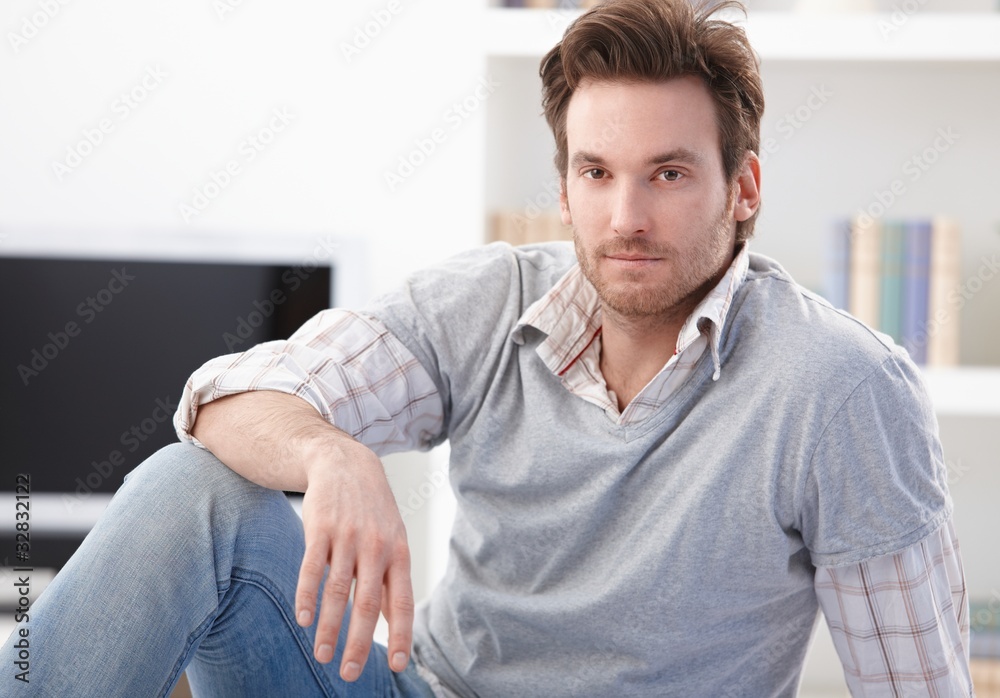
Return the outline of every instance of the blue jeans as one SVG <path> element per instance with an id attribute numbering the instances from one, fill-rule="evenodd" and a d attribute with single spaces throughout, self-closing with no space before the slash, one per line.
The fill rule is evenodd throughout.
<path id="1" fill-rule="evenodd" d="M 28 621 L 17 627 L 29 629 L 30 684 L 14 680 L 17 629 L 0 650 L 0 695 L 126 697 L 167 696 L 185 668 L 195 696 L 226 697 L 390 696 L 394 698 L 427 698 L 433 694 L 412 665 L 399 675 L 389 670 L 385 647 L 374 643 L 360 679 L 348 684 L 338 677 L 347 624 L 345 620 L 334 660 L 324 666 L 312 657 L 315 625 L 304 629 L 294 621 L 294 596 L 304 545 L 302 523 L 282 493 L 255 485 L 225 466 L 209 453 L 188 444 L 174 444 L 159 451 L 132 472 L 86 540 L 30 610 Z"/>

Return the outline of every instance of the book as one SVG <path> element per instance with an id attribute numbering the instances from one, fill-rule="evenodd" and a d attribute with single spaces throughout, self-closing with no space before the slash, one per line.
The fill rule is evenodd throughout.
<path id="1" fill-rule="evenodd" d="M 851 225 L 849 287 L 849 310 L 852 315 L 862 322 L 875 329 L 879 328 L 880 314 L 880 270 L 881 234 L 879 222 L 871 217 L 865 216 L 853 219 Z"/>
<path id="2" fill-rule="evenodd" d="M 930 262 L 931 221 L 926 219 L 910 220 L 905 226 L 903 261 L 902 302 L 901 342 L 916 363 L 925 364 L 927 360 L 927 351 L 928 337 L 927 333 Z"/>
<path id="3" fill-rule="evenodd" d="M 865 215 L 850 219 L 841 219 L 834 224 L 828 241 L 825 275 L 827 296 L 833 305 L 846 308 L 850 313 L 873 329 L 883 332 L 906 349 L 916 364 L 935 366 L 956 366 L 959 358 L 959 312 L 963 302 L 959 295 L 961 276 L 961 244 L 957 222 L 947 217 L 878 220 Z"/>
<path id="4" fill-rule="evenodd" d="M 901 343 L 903 296 L 903 254 L 905 230 L 905 225 L 902 221 L 889 220 L 882 223 L 881 250 L 881 278 L 878 328 L 892 337 L 897 344 Z"/>
<path id="5" fill-rule="evenodd" d="M 930 256 L 927 338 L 927 364 L 933 366 L 951 366 L 959 364 L 959 303 L 950 297 L 960 285 L 961 267 L 961 246 L 958 226 L 954 220 L 942 217 L 935 217 L 932 222 Z"/>

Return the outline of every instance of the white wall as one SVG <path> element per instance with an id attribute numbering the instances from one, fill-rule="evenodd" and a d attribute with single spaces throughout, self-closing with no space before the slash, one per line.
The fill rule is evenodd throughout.
<path id="1" fill-rule="evenodd" d="M 17 246 L 40 229 L 140 235 L 172 233 L 195 237 L 292 234 L 362 236 L 374 251 L 369 271 L 373 293 L 389 288 L 408 270 L 481 241 L 481 192 L 478 183 L 483 114 L 475 109 L 465 120 L 447 112 L 453 103 L 472 94 L 486 67 L 476 56 L 475 33 L 467 31 L 480 4 L 466 0 L 381 0 L 330 4 L 316 0 L 204 0 L 194 3 L 100 0 L 60 4 L 49 19 L 38 0 L 4 2 L 0 23 L 6 37 L 0 47 L 0 217 L 0 245 Z M 392 192 L 383 176 L 436 128 L 443 128 L 446 138 L 416 171 Z M 193 187 L 203 187 L 232 160 L 240 172 L 188 225 L 179 211 L 179 203 L 193 204 Z M 67 163 L 67 150 L 103 122 L 108 132 L 78 166 L 57 176 L 52 163 Z M 276 109 L 286 111 L 288 124 L 252 157 L 247 140 L 269 124 Z M 389 20 L 361 50 L 346 58 L 344 50 L 375 14 Z M 131 106 L 120 97 L 133 90 L 145 98 Z M 26 22 L 43 25 L 33 34 Z"/>

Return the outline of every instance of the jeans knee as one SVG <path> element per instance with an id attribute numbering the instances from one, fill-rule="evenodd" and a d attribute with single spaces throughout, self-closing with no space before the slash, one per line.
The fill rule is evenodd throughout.
<path id="1" fill-rule="evenodd" d="M 147 459 L 126 476 L 124 485 L 114 497 L 135 505 L 169 511 L 172 519 L 183 519 L 186 511 L 200 518 L 209 511 L 217 514 L 225 512 L 236 515 L 247 514 L 262 506 L 284 503 L 284 495 L 280 492 L 268 489 L 247 480 L 224 464 L 209 451 L 187 443 L 175 443 L 162 448 Z"/>
<path id="2" fill-rule="evenodd" d="M 141 488 L 195 489 L 201 491 L 229 483 L 228 467 L 207 450 L 185 443 L 173 443 L 158 450 L 125 476 L 125 485 Z"/>

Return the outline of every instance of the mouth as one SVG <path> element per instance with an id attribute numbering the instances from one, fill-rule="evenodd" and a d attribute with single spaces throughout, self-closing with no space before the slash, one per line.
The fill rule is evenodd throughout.
<path id="1" fill-rule="evenodd" d="M 624 269 L 637 269 L 652 266 L 661 261 L 660 258 L 643 255 L 622 254 L 618 254 L 608 255 L 606 258 L 609 262 L 618 267 Z"/>

